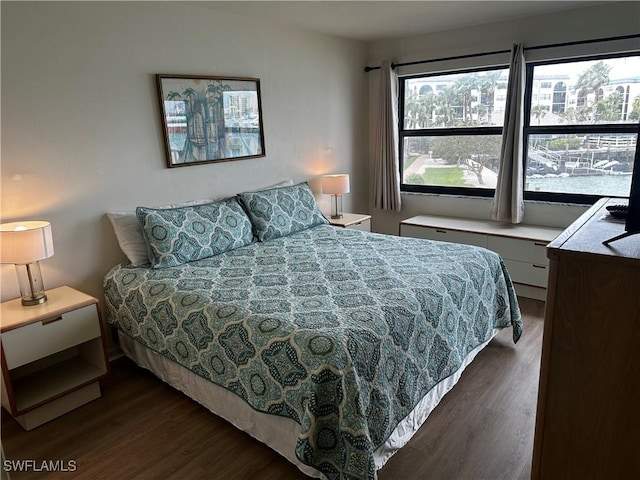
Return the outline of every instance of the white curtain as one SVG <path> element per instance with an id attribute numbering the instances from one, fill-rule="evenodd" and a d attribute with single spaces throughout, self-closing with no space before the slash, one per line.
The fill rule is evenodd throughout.
<path id="1" fill-rule="evenodd" d="M 398 80 L 389 60 L 383 60 L 381 66 L 379 102 L 377 115 L 376 132 L 374 142 L 374 206 L 378 209 L 400 211 L 401 207 L 398 148 L 398 106 L 397 102 Z"/>
<path id="2" fill-rule="evenodd" d="M 522 44 L 514 44 L 511 51 L 511 60 L 509 74 L 500 162 L 500 167 L 495 194 L 491 210 L 491 219 L 516 224 L 521 222 L 524 214 L 523 181 L 523 124 L 524 114 L 523 110 L 525 73 L 524 49 Z"/>

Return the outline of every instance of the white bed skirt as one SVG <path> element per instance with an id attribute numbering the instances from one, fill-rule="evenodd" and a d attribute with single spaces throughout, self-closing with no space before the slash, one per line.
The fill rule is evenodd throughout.
<path id="1" fill-rule="evenodd" d="M 232 392 L 209 381 L 180 365 L 145 347 L 128 336 L 119 331 L 120 346 L 124 353 L 138 365 L 149 370 L 162 380 L 199 403 L 209 410 L 265 444 L 286 458 L 308 476 L 316 478 L 326 478 L 319 471 L 300 462 L 295 455 L 295 449 L 300 427 L 298 423 L 289 418 L 258 412 Z M 417 431 L 447 392 L 457 383 L 462 373 L 475 357 L 492 340 L 490 339 L 471 351 L 456 372 L 436 385 L 400 423 L 386 442 L 374 452 L 375 468 L 379 471 L 397 450 L 405 445 Z M 495 328 L 492 338 L 500 331 Z"/>

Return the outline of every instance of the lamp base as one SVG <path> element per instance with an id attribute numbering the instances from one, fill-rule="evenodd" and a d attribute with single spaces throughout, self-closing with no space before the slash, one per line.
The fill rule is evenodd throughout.
<path id="1" fill-rule="evenodd" d="M 46 294 L 42 293 L 34 297 L 23 297 L 21 300 L 21 304 L 24 306 L 32 306 L 42 304 L 46 302 L 47 298 Z"/>
<path id="2" fill-rule="evenodd" d="M 47 301 L 45 291 L 42 280 L 39 262 L 36 262 L 28 264 L 16 264 L 16 270 L 18 276 L 21 300 L 23 306 L 32 306 L 41 304 Z"/>
<path id="3" fill-rule="evenodd" d="M 331 219 L 339 219 L 343 218 L 342 211 L 342 194 L 332 194 L 333 200 L 331 210 Z"/>

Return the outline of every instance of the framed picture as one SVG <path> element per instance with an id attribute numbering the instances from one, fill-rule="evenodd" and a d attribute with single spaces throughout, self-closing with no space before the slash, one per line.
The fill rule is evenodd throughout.
<path id="1" fill-rule="evenodd" d="M 222 77 L 156 74 L 156 79 L 160 103 L 167 162 L 169 168 L 216 162 L 237 160 L 265 156 L 260 89 L 260 80 L 255 78 Z"/>

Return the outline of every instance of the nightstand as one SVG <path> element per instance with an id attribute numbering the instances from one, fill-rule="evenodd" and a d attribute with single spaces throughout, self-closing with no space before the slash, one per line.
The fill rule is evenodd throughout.
<path id="1" fill-rule="evenodd" d="M 2 372 L 2 404 L 25 430 L 30 430 L 64 414 L 101 396 L 99 381 L 108 374 L 109 366 L 97 299 L 65 286 L 47 291 L 48 301 L 40 305 L 23 307 L 20 298 L 0 304 L 0 333 Z"/>
<path id="2" fill-rule="evenodd" d="M 331 225 L 340 227 L 344 228 L 353 229 L 370 232 L 371 230 L 371 221 L 370 223 L 371 216 L 367 215 L 350 213 L 343 213 L 342 218 L 338 219 L 334 219 L 330 218 L 328 219 Z"/>

